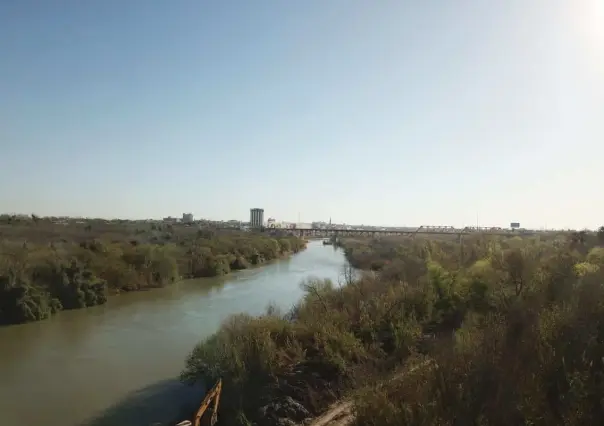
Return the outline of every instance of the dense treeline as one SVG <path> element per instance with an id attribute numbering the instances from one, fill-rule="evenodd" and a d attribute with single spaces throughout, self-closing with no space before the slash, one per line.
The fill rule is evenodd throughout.
<path id="1" fill-rule="evenodd" d="M 307 283 L 307 295 L 292 311 L 282 314 L 270 308 L 262 317 L 238 316 L 226 322 L 214 336 L 198 345 L 189 356 L 182 379 L 213 381 L 222 376 L 225 385 L 220 415 L 225 424 L 291 424 L 313 416 L 344 395 L 352 393 L 357 425 L 567 425 L 604 424 L 604 246 L 604 228 L 597 233 L 581 232 L 567 234 L 508 238 L 473 236 L 460 241 L 443 239 L 402 238 L 341 242 L 351 264 L 374 270 L 357 278 L 348 270 L 345 285 L 339 286 L 319 281 Z"/>
<path id="2" fill-rule="evenodd" d="M 306 242 L 291 236 L 271 237 L 266 235 L 240 232 L 216 232 L 187 227 L 149 225 L 146 229 L 122 224 L 105 225 L 102 231 L 97 230 L 102 227 L 88 224 L 66 226 L 46 223 L 34 220 L 5 223 L 0 226 L 1 237 L 0 244 L 0 324 L 19 323 L 44 319 L 60 310 L 81 308 L 105 303 L 109 294 L 164 286 L 181 278 L 209 277 L 226 274 L 233 270 L 240 270 L 303 249 Z"/>

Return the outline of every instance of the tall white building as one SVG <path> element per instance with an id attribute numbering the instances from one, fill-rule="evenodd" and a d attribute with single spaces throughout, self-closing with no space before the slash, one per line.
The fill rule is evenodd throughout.
<path id="1" fill-rule="evenodd" d="M 262 228 L 264 223 L 264 209 L 258 208 L 254 208 L 250 209 L 250 227 L 253 228 Z"/>

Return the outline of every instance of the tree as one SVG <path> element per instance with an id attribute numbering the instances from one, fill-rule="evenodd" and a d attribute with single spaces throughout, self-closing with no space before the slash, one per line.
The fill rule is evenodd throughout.
<path id="1" fill-rule="evenodd" d="M 602 226 L 598 229 L 597 234 L 598 243 L 601 245 L 604 245 L 604 226 Z"/>

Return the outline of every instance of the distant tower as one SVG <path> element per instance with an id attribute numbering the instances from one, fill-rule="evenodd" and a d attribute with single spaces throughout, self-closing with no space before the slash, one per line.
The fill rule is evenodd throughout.
<path id="1" fill-rule="evenodd" d="M 331 216 L 329 220 L 329 225 L 331 226 L 332 223 Z"/>
<path id="2" fill-rule="evenodd" d="M 254 208 L 250 209 L 250 227 L 259 229 L 263 227 L 264 223 L 264 209 L 258 208 Z"/>

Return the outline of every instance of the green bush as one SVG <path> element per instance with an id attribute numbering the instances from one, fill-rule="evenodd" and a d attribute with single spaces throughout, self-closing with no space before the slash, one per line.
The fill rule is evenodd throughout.
<path id="1" fill-rule="evenodd" d="M 18 323 L 45 319 L 55 312 L 66 309 L 76 309 L 105 303 L 109 294 L 165 286 L 181 278 L 209 277 L 222 275 L 276 258 L 286 253 L 297 252 L 305 247 L 305 241 L 295 237 L 272 238 L 263 234 L 194 230 L 186 227 L 168 226 L 161 232 L 167 232 L 171 238 L 157 239 L 158 227 L 154 224 L 145 229 L 139 225 L 128 228 L 127 224 L 119 223 L 104 229 L 98 224 L 88 224 L 79 228 L 75 226 L 54 226 L 37 217 L 35 222 L 8 217 L 3 233 L 12 237 L 12 241 L 0 241 L 0 323 Z M 21 241 L 24 236 L 38 241 L 34 243 Z"/>
<path id="2" fill-rule="evenodd" d="M 600 239 L 588 233 L 519 238 L 467 237 L 462 243 L 441 239 L 408 238 L 340 241 L 352 266 L 376 270 L 338 287 L 327 281 L 305 282 L 305 296 L 291 311 L 282 314 L 272 309 L 260 317 L 236 316 L 226 322 L 215 335 L 198 345 L 189 356 L 182 374 L 183 381 L 224 381 L 221 418 L 226 424 L 253 424 L 274 425 L 298 423 L 321 412 L 331 403 L 345 395 L 353 396 L 356 425 L 579 425 L 604 423 L 604 361 L 604 275 Z"/>

